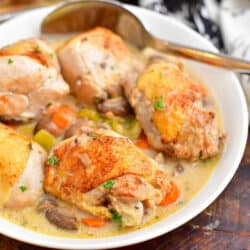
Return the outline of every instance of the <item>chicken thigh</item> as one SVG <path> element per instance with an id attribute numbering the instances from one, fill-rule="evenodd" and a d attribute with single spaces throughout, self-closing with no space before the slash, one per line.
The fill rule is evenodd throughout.
<path id="1" fill-rule="evenodd" d="M 69 93 L 69 88 L 61 76 L 58 62 L 56 56 L 51 48 L 43 40 L 37 39 L 30 39 L 28 40 L 24 40 L 3 48 L 0 51 L 0 117 L 6 119 L 23 119 L 34 118 L 43 107 L 49 102 L 54 101 Z"/>
<path id="2" fill-rule="evenodd" d="M 58 56 L 62 69 L 63 76 L 70 85 L 71 91 L 75 96 L 85 104 L 94 105 L 108 98 L 120 96 L 122 95 L 121 83 L 128 81 L 129 70 L 131 69 L 130 54 L 126 45 L 121 38 L 107 29 L 99 27 L 77 36 L 70 40 L 60 49 L 59 48 Z"/>
<path id="3" fill-rule="evenodd" d="M 43 167 L 46 158 L 46 154 L 42 148 L 37 144 L 24 136 L 18 134 L 12 129 L 0 124 L 0 205 L 9 208 L 20 209 L 34 204 L 40 197 L 43 191 L 42 185 L 44 176 L 44 171 Z"/>
<path id="4" fill-rule="evenodd" d="M 144 70 L 136 82 L 124 85 L 125 91 L 131 105 L 134 109 L 138 120 L 140 121 L 149 142 L 155 149 L 165 152 L 168 156 L 179 159 L 191 160 L 205 159 L 215 156 L 221 152 L 225 135 L 219 128 L 215 120 L 215 114 L 211 109 L 206 107 L 203 102 L 208 96 L 206 89 L 201 85 L 194 82 L 187 76 L 177 64 L 169 63 L 163 60 L 153 60 Z"/>
<path id="5" fill-rule="evenodd" d="M 92 132 L 84 132 L 79 136 L 72 137 L 58 144 L 51 153 L 46 164 L 44 188 L 50 194 L 65 201 L 73 204 L 82 210 L 96 216 L 108 219 L 112 219 L 112 213 L 118 213 L 122 218 L 123 226 L 138 226 L 144 223 L 146 217 L 150 219 L 149 212 L 153 215 L 156 207 L 168 193 L 170 186 L 170 181 L 167 175 L 161 170 L 158 167 L 154 161 L 150 159 L 142 152 L 128 139 L 108 130 L 99 129 Z"/>

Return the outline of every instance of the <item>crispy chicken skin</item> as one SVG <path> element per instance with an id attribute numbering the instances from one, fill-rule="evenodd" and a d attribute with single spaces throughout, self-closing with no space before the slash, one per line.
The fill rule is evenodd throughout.
<path id="1" fill-rule="evenodd" d="M 44 188 L 50 194 L 56 197 L 73 204 L 84 211 L 100 217 L 111 219 L 110 208 L 122 213 L 124 226 L 137 226 L 142 224 L 148 211 L 152 210 L 151 215 L 154 213 L 155 206 L 159 204 L 168 191 L 169 185 L 169 179 L 164 172 L 159 169 L 156 164 L 143 153 L 128 139 L 108 130 L 99 129 L 94 132 L 89 132 L 83 133 L 79 136 L 72 137 L 58 144 L 51 153 L 46 164 Z M 103 184 L 110 180 L 114 180 L 114 187 L 105 189 Z M 59 161 L 55 162 L 49 163 L 54 157 Z"/>
<path id="2" fill-rule="evenodd" d="M 178 65 L 161 60 L 153 60 L 145 69 L 140 76 L 135 84 L 124 85 L 126 93 L 131 105 L 135 111 L 137 119 L 141 122 L 142 126 L 150 144 L 156 149 L 165 152 L 168 156 L 179 159 L 192 160 L 204 159 L 215 156 L 221 152 L 225 135 L 220 130 L 217 126 L 215 120 L 215 113 L 203 105 L 203 101 L 207 96 L 207 90 L 202 86 L 192 81 L 181 69 Z"/>
<path id="3" fill-rule="evenodd" d="M 120 37 L 105 28 L 97 27 L 71 39 L 65 45 L 59 49 L 58 54 L 59 61 L 61 65 L 64 78 L 70 84 L 71 92 L 80 100 L 84 103 L 91 105 L 95 104 L 110 97 L 121 96 L 121 83 L 125 81 L 126 83 L 128 76 L 128 71 L 131 64 L 129 51 L 125 44 Z"/>
<path id="4" fill-rule="evenodd" d="M 61 97 L 69 93 L 69 88 L 60 75 L 59 65 L 55 54 L 51 48 L 47 45 L 45 41 L 38 39 L 30 39 L 20 41 L 7 47 L 2 48 L 0 51 L 0 117 L 3 117 L 7 119 L 15 119 L 34 118 L 38 114 L 39 110 L 45 106 L 48 102 L 57 100 Z"/>
<path id="5" fill-rule="evenodd" d="M 43 191 L 42 184 L 44 173 L 43 165 L 44 165 L 46 154 L 40 146 L 24 136 L 18 134 L 12 129 L 4 125 L 0 124 L 0 206 L 18 209 L 33 205 L 39 198 Z"/>

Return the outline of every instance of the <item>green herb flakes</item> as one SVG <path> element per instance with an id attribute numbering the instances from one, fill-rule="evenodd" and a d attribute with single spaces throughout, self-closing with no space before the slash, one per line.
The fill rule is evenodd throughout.
<path id="1" fill-rule="evenodd" d="M 180 200 L 177 204 L 180 206 L 182 206 L 185 202 L 182 200 Z"/>
<path id="2" fill-rule="evenodd" d="M 25 192 L 27 189 L 27 187 L 23 185 L 18 188 L 23 192 Z"/>
<path id="3" fill-rule="evenodd" d="M 36 44 L 34 47 L 34 51 L 38 53 L 40 53 L 41 52 L 39 44 Z"/>
<path id="4" fill-rule="evenodd" d="M 54 155 L 53 155 L 49 157 L 47 163 L 51 165 L 58 165 L 59 163 L 59 159 Z"/>
<path id="5" fill-rule="evenodd" d="M 104 183 L 103 187 L 106 189 L 110 189 L 114 186 L 115 182 L 114 180 L 110 180 L 108 181 L 105 183 Z"/>
<path id="6" fill-rule="evenodd" d="M 110 212 L 112 216 L 111 220 L 115 222 L 118 222 L 121 226 L 122 224 L 122 216 L 115 210 L 109 210 L 109 212 Z"/>
<path id="7" fill-rule="evenodd" d="M 161 111 L 164 110 L 165 106 L 163 96 L 162 96 L 155 102 L 154 106 L 155 110 Z"/>
<path id="8" fill-rule="evenodd" d="M 14 62 L 10 57 L 7 62 L 8 62 L 9 65 L 14 63 Z"/>
<path id="9" fill-rule="evenodd" d="M 46 104 L 46 108 L 48 108 L 52 106 L 52 103 L 50 102 Z"/>
<path id="10" fill-rule="evenodd" d="M 97 138 L 97 134 L 95 133 L 90 133 L 90 137 L 95 138 Z"/>

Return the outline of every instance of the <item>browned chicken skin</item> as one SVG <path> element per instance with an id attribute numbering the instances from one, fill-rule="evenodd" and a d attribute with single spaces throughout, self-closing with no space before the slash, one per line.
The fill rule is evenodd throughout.
<path id="1" fill-rule="evenodd" d="M 127 81 L 130 64 L 130 56 L 129 51 L 125 44 L 120 37 L 116 35 L 109 30 L 99 27 L 84 33 L 71 39 L 59 50 L 58 55 L 62 70 L 63 76 L 70 85 L 72 93 L 80 100 L 86 104 L 92 105 L 111 97 L 114 97 L 122 95 L 121 83 Z"/>
<path id="2" fill-rule="evenodd" d="M 101 129 L 90 133 L 84 133 L 77 137 L 73 137 L 58 144 L 51 153 L 47 162 L 45 172 L 45 179 L 44 188 L 48 193 L 73 204 L 79 208 L 96 216 L 111 219 L 110 209 L 118 211 L 123 217 L 124 226 L 136 226 L 140 225 L 144 222 L 146 211 L 151 210 L 151 215 L 154 214 L 155 207 L 159 204 L 168 191 L 169 185 L 169 179 L 166 174 L 159 169 L 156 164 L 138 149 L 129 139 L 120 136 L 113 132 Z M 114 182 L 111 188 L 105 188 L 104 183 L 111 180 Z"/>
<path id="3" fill-rule="evenodd" d="M 45 151 L 37 144 L 24 136 L 21 135 L 12 129 L 0 123 L 0 199 L 0 207 L 4 206 L 4 207 L 16 209 L 21 209 L 29 206 L 33 206 L 41 196 L 43 192 L 42 184 L 44 176 L 44 165 L 46 157 Z"/>
<path id="4" fill-rule="evenodd" d="M 135 83 L 124 86 L 128 98 L 135 111 L 137 119 L 141 122 L 143 128 L 149 142 L 155 149 L 165 152 L 168 156 L 179 159 L 192 160 L 204 159 L 215 156 L 221 152 L 225 135 L 219 129 L 215 121 L 215 113 L 203 106 L 203 101 L 207 96 L 206 88 L 192 81 L 177 65 L 161 60 L 153 60 L 145 69 Z"/>
<path id="5" fill-rule="evenodd" d="M 37 39 L 30 39 L 17 42 L 0 50 L 0 116 L 9 119 L 17 119 L 34 118 L 38 113 L 48 102 L 60 99 L 64 95 L 68 94 L 69 90 L 68 86 L 61 77 L 58 62 L 56 56 L 51 48 L 43 40 Z"/>

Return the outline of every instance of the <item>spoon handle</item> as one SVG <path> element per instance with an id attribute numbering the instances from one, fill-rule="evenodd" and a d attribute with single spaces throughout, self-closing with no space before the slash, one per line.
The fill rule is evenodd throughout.
<path id="1" fill-rule="evenodd" d="M 177 56 L 197 61 L 201 62 L 215 66 L 225 68 L 240 73 L 250 73 L 250 61 L 248 61 L 231 57 L 220 53 L 216 53 L 204 50 L 186 46 L 171 42 L 166 42 L 155 38 L 154 43 L 154 48 L 155 48 L 163 52 L 164 52 Z"/>

